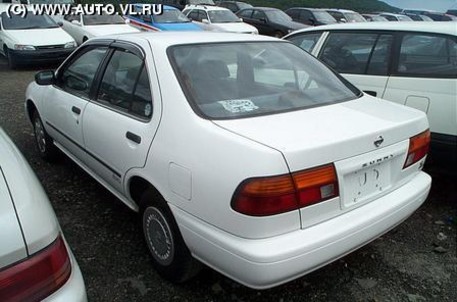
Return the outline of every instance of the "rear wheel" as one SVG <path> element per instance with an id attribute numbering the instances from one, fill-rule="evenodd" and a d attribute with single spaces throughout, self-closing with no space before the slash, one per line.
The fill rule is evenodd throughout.
<path id="1" fill-rule="evenodd" d="M 192 257 L 182 237 L 176 222 L 168 206 L 165 201 L 151 190 L 147 190 L 143 195 L 141 199 L 141 221 L 145 240 L 151 254 L 154 267 L 163 278 L 175 283 L 181 283 L 187 281 L 198 273 L 200 269 L 200 263 Z"/>
<path id="2" fill-rule="evenodd" d="M 35 140 L 38 151 L 41 157 L 47 161 L 54 161 L 57 156 L 57 149 L 53 142 L 52 138 L 48 135 L 43 125 L 40 117 L 37 111 L 35 110 L 32 115 L 32 121 L 34 129 Z"/>

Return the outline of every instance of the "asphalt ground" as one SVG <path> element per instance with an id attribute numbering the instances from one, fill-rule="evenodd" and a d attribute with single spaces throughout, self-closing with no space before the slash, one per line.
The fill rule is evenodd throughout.
<path id="1" fill-rule="evenodd" d="M 351 254 L 301 278 L 278 287 L 262 291 L 249 289 L 208 268 L 204 269 L 196 278 L 186 284 L 175 285 L 161 279 L 152 267 L 147 248 L 144 244 L 136 213 L 132 212 L 73 162 L 64 156 L 56 164 L 49 164 L 40 159 L 35 148 L 32 128 L 25 117 L 23 101 L 26 87 L 38 70 L 52 68 L 56 66 L 39 66 L 10 70 L 5 60 L 0 57 L 0 126 L 6 131 L 26 157 L 46 190 L 57 215 L 64 233 L 78 261 L 84 276 L 89 300 L 94 301 L 352 301 L 457 301 L 457 246 L 456 242 L 457 216 L 457 177 L 449 167 L 441 167 L 429 164 L 426 169 L 433 177 L 432 191 L 424 205 L 402 224 L 387 234 Z"/>

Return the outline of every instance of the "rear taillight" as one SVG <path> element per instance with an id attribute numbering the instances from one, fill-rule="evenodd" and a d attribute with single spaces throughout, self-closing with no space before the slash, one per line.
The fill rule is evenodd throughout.
<path id="1" fill-rule="evenodd" d="M 232 202 L 232 207 L 235 211 L 252 216 L 265 216 L 278 214 L 294 210 L 324 201 L 334 197 L 338 196 L 338 183 L 336 173 L 333 164 L 288 174 L 277 176 L 249 179 L 240 184 L 234 195 Z"/>
<path id="2" fill-rule="evenodd" d="M 60 288 L 68 279 L 71 273 L 71 263 L 63 239 L 59 236 L 50 246 L 21 262 L 0 271 L 0 296 L 2 301 L 40 301 Z"/>
<path id="3" fill-rule="evenodd" d="M 424 132 L 411 138 L 410 139 L 408 154 L 405 162 L 404 167 L 405 168 L 412 165 L 420 160 L 428 154 L 430 143 L 431 138 L 429 129 Z"/>

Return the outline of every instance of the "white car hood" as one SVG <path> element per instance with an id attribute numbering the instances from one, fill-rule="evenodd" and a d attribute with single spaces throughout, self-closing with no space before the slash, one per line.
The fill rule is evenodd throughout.
<path id="1" fill-rule="evenodd" d="M 211 25 L 223 31 L 237 33 L 247 33 L 258 32 L 256 28 L 246 23 L 242 22 L 234 22 L 230 23 L 212 23 Z"/>
<path id="2" fill-rule="evenodd" d="M 96 25 L 84 26 L 84 29 L 92 36 L 90 37 L 95 37 L 113 34 L 117 34 L 130 33 L 141 32 L 137 29 L 132 27 L 126 24 L 109 24 L 107 25 Z"/>
<path id="3" fill-rule="evenodd" d="M 320 164 L 326 164 L 375 150 L 374 141 L 381 135 L 384 139 L 383 146 L 387 146 L 407 139 L 422 132 L 428 128 L 428 122 L 423 112 L 396 104 L 367 96 L 359 99 L 342 103 L 285 113 L 257 117 L 232 120 L 216 120 L 214 123 L 230 131 L 275 149 L 283 153 L 291 170 L 295 171 Z"/>
<path id="4" fill-rule="evenodd" d="M 7 183 L 9 196 L 9 201 L 4 195 L 0 196 L 0 227 L 0 259 L 4 249 L 17 249 L 18 243 L 14 244 L 4 240 L 3 216 L 8 212 L 11 214 L 13 203 L 16 213 L 13 218 L 19 221 L 22 229 L 22 233 L 19 237 L 23 245 L 26 243 L 29 255 L 37 252 L 52 243 L 57 237 L 60 229 L 53 210 L 47 197 L 39 181 L 25 159 L 0 127 L 0 165 L 3 175 L 0 175 L 0 183 L 3 182 Z M 13 225 L 11 232 L 18 232 L 17 226 Z M 8 235 L 7 239 L 11 239 L 12 235 Z M 0 260 L 0 268 L 2 265 L 2 260 Z"/>
<path id="5" fill-rule="evenodd" d="M 6 31 L 16 44 L 27 45 L 39 46 L 56 45 L 61 45 L 75 41 L 69 34 L 59 27 L 59 28 L 38 29 L 16 30 L 10 30 Z"/>

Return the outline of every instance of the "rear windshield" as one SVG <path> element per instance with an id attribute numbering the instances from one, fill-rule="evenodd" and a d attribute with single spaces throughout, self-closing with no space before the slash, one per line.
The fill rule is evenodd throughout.
<path id="1" fill-rule="evenodd" d="M 226 10 L 209 10 L 208 13 L 210 19 L 212 23 L 224 23 L 241 22 L 239 18 L 232 11 Z"/>
<path id="2" fill-rule="evenodd" d="M 152 15 L 152 18 L 158 23 L 181 23 L 190 22 L 190 20 L 180 11 L 176 9 L 165 9 L 162 14 L 158 15 Z"/>
<path id="3" fill-rule="evenodd" d="M 6 13 L 7 12 L 2 12 L 1 17 L 4 30 L 16 30 L 33 29 L 56 28 L 60 27 L 48 16 L 46 15 L 35 15 L 29 12 L 24 18 L 18 15 L 11 14 L 9 18 Z"/>
<path id="4" fill-rule="evenodd" d="M 98 25 L 119 24 L 125 24 L 125 21 L 121 16 L 117 15 L 110 15 L 106 14 L 96 15 L 88 15 L 84 14 L 83 17 L 84 25 Z"/>
<path id="5" fill-rule="evenodd" d="M 182 88 L 191 105 L 198 114 L 208 119 L 232 119 L 253 116 L 265 115 L 320 106 L 350 100 L 356 98 L 360 95 L 360 91 L 303 50 L 287 42 L 238 42 L 234 43 L 200 44 L 175 46 L 170 49 L 168 54 Z"/>

